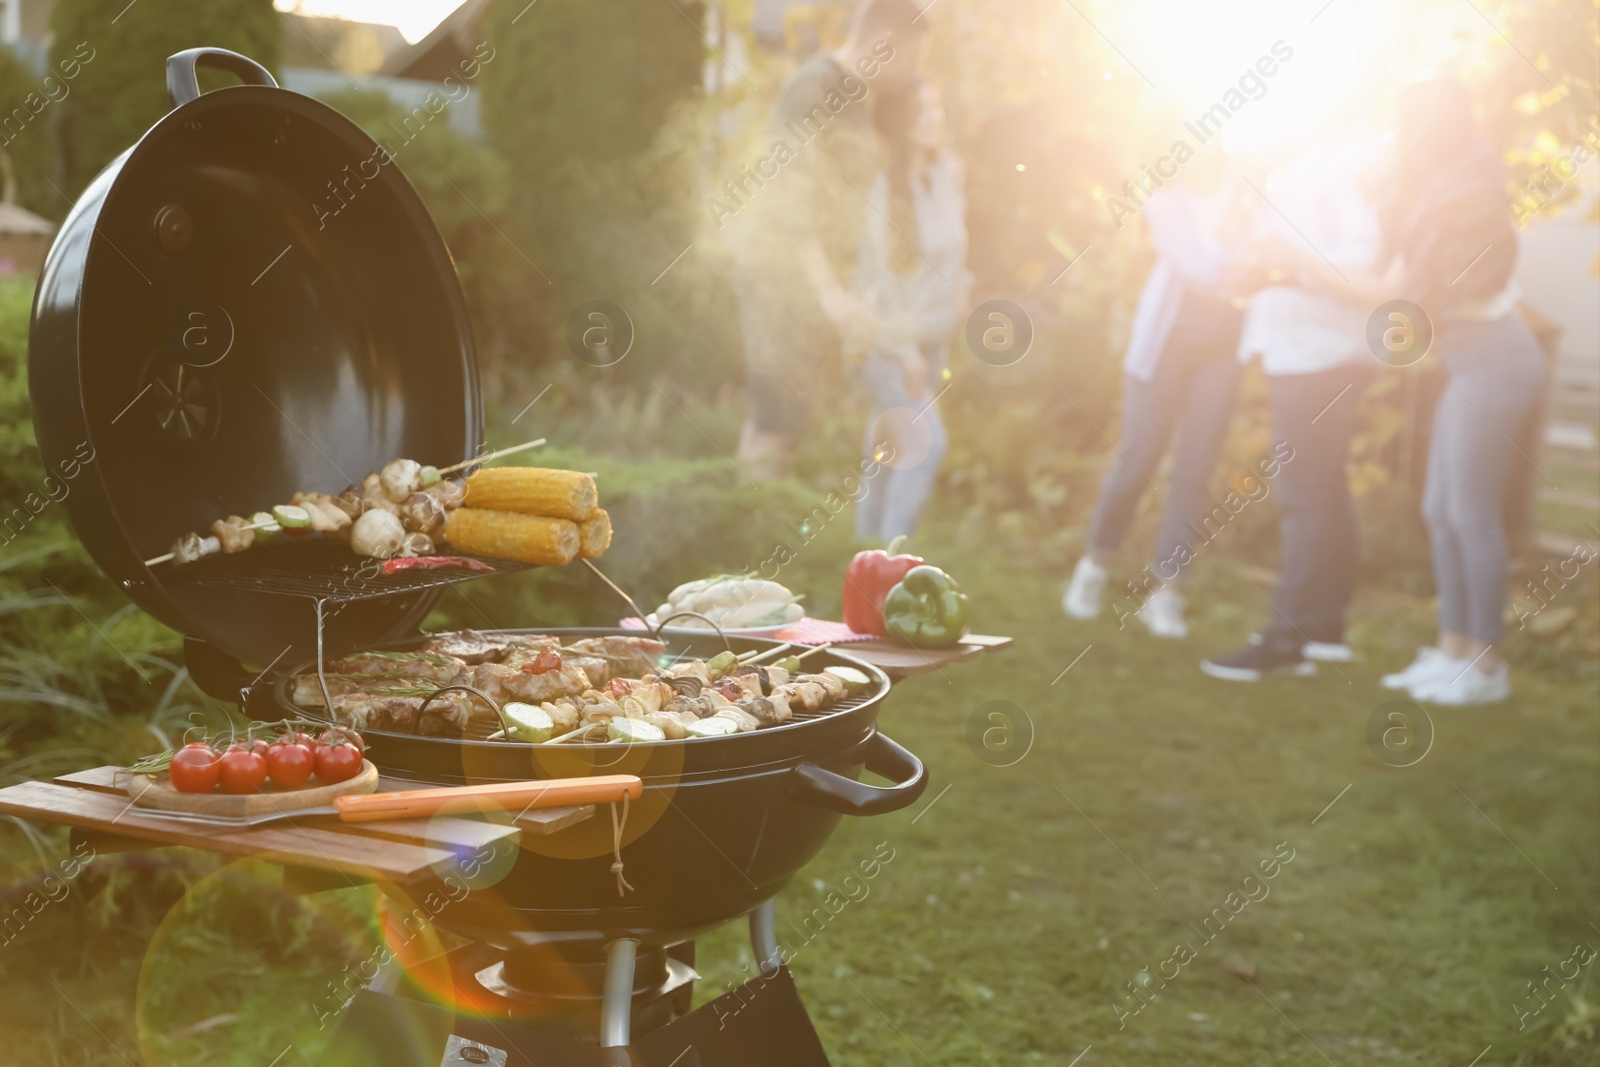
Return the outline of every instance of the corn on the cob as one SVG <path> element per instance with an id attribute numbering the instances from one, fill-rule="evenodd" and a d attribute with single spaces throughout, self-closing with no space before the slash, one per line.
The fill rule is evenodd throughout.
<path id="1" fill-rule="evenodd" d="M 594 515 L 587 520 L 578 524 L 580 543 L 578 554 L 580 558 L 599 558 L 609 546 L 612 534 L 612 528 L 608 513 L 603 509 L 596 509 Z"/>
<path id="2" fill-rule="evenodd" d="M 597 494 L 593 478 L 582 472 L 541 468 L 503 467 L 480 469 L 466 479 L 466 505 L 472 507 L 581 521 L 591 517 L 597 506 Z"/>
<path id="3" fill-rule="evenodd" d="M 450 512 L 446 527 L 446 537 L 456 550 L 464 553 L 545 565 L 566 565 L 576 556 L 579 546 L 578 527 L 570 520 L 517 514 L 480 508 L 463 507 Z"/>

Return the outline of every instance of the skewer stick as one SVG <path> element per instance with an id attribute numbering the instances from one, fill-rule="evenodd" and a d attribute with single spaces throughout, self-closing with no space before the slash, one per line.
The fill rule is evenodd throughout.
<path id="1" fill-rule="evenodd" d="M 495 459 L 541 446 L 546 443 L 546 438 L 540 438 L 532 441 L 502 449 L 484 456 L 474 457 L 446 467 L 438 468 L 440 475 L 447 474 L 472 466 L 484 464 Z"/>
<path id="2" fill-rule="evenodd" d="M 557 744 L 565 742 L 573 738 L 589 733 L 603 724 L 597 723 L 586 723 L 577 729 L 546 741 L 545 744 Z"/>
<path id="3" fill-rule="evenodd" d="M 169 552 L 145 561 L 146 567 L 152 567 L 175 558 L 176 552 Z M 246 525 L 239 528 L 243 530 L 255 530 L 264 529 L 278 524 L 276 520 Z"/>
<path id="4" fill-rule="evenodd" d="M 800 654 L 795 658 L 802 660 L 814 654 L 832 648 L 833 642 L 828 642 L 821 645 L 816 646 Z"/>
<path id="5" fill-rule="evenodd" d="M 741 664 L 747 664 L 756 663 L 778 655 L 794 647 L 791 643 L 785 643 L 768 650 L 746 653 L 738 657 Z"/>
<path id="6" fill-rule="evenodd" d="M 636 617 L 642 621 L 647 617 L 633 598 L 603 574 L 593 562 L 586 557 L 580 560 L 607 585 L 623 599 L 636 612 Z"/>
<path id="7" fill-rule="evenodd" d="M 532 441 L 502 449 L 484 456 L 476 457 L 439 469 L 441 475 L 452 473 L 470 466 L 483 464 L 491 460 L 541 446 L 548 442 L 546 438 L 540 438 Z M 169 552 L 145 561 L 146 567 L 152 567 L 171 560 L 175 557 L 175 553 Z M 243 526 L 244 530 L 264 529 L 277 523 L 273 521 Z"/>

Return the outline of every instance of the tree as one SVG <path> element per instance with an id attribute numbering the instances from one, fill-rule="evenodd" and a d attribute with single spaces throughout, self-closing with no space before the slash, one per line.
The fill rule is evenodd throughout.
<path id="1" fill-rule="evenodd" d="M 493 334 L 495 310 L 505 295 L 500 287 L 506 252 L 493 220 L 503 220 L 506 197 L 506 165 L 493 152 L 454 129 L 443 112 L 425 126 L 406 125 L 414 114 L 380 91 L 345 89 L 320 98 L 354 122 L 392 154 L 395 163 L 418 192 L 444 238 L 455 260 L 480 337 Z"/>
<path id="2" fill-rule="evenodd" d="M 56 149 L 53 109 L 58 106 L 64 92 L 70 92 L 71 83 L 54 70 L 43 79 L 8 49 L 0 47 L 0 149 L 9 159 L 17 187 L 17 203 L 44 216 L 60 217 L 67 206 L 48 184 Z"/>
<path id="3" fill-rule="evenodd" d="M 544 0 L 535 7 L 496 2 L 481 31 L 494 48 L 482 71 L 483 115 L 489 146 L 508 163 L 511 183 L 507 237 L 517 248 L 504 262 L 522 281 L 520 298 L 509 311 L 514 336 L 550 335 L 578 303 L 601 297 L 623 304 L 655 351 L 707 347 L 704 332 L 677 302 L 696 299 L 708 286 L 693 284 L 694 262 L 675 266 L 672 286 L 648 284 L 691 240 L 696 217 L 695 170 L 700 133 L 693 104 L 698 101 L 705 44 L 700 32 L 702 4 L 656 0 Z M 640 368 L 636 358 L 619 369 L 625 375 Z"/>
<path id="4" fill-rule="evenodd" d="M 270 0 L 166 0 L 159 4 L 126 4 L 124 0 L 59 0 L 52 14 L 51 67 L 75 58 L 81 65 L 70 94 L 61 101 L 58 119 L 62 146 L 63 193 L 74 198 L 99 170 L 133 143 L 171 108 L 166 94 L 165 63 L 168 56 L 194 46 L 216 46 L 239 52 L 272 69 L 277 65 L 283 25 Z M 202 78 L 202 88 L 226 84 L 227 77 L 208 74 Z"/>

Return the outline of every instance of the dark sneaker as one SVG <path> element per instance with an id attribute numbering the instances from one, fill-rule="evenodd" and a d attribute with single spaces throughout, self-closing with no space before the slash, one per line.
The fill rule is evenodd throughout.
<path id="1" fill-rule="evenodd" d="M 1274 674 L 1287 674 L 1297 676 L 1310 676 L 1317 672 L 1316 663 L 1307 659 L 1299 642 L 1269 642 L 1258 635 L 1253 635 L 1249 644 L 1233 652 L 1202 661 L 1201 668 L 1208 675 L 1225 680 L 1253 682 Z"/>

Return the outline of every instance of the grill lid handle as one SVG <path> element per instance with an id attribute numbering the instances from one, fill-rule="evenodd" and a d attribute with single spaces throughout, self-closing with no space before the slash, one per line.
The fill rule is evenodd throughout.
<path id="1" fill-rule="evenodd" d="M 278 88 L 278 83 L 267 69 L 244 55 L 226 49 L 211 47 L 201 47 L 184 50 L 171 56 L 167 62 L 167 89 L 174 108 L 191 102 L 201 95 L 198 80 L 198 67 L 203 66 L 223 70 L 234 74 L 247 84 Z"/>
<path id="2" fill-rule="evenodd" d="M 802 762 L 793 768 L 789 792 L 795 799 L 846 815 L 863 816 L 886 814 L 908 807 L 922 795 L 928 785 L 928 772 L 920 759 L 882 733 L 876 731 L 867 742 L 864 761 L 866 769 L 895 783 L 887 787 L 880 787 L 856 781 L 816 765 Z"/>

